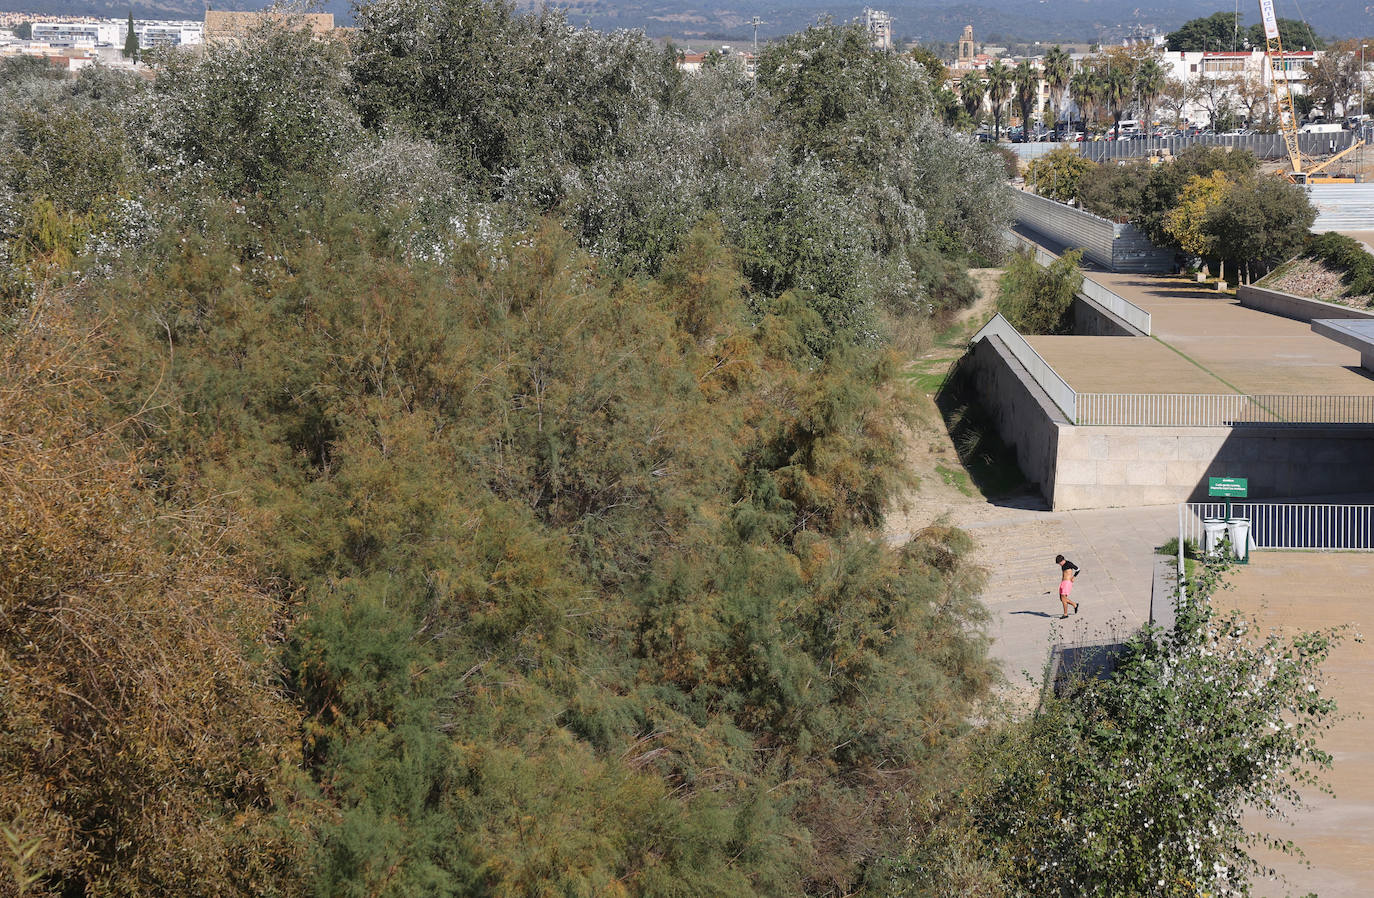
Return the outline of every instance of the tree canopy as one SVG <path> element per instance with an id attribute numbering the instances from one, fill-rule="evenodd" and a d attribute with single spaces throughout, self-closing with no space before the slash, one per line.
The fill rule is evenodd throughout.
<path id="1" fill-rule="evenodd" d="M 1249 48 L 1264 49 L 1266 42 L 1263 27 L 1259 22 L 1245 27 L 1242 23 L 1244 17 L 1232 12 L 1222 12 L 1189 20 L 1165 37 L 1167 48 L 1171 51 L 1186 51 L 1190 52 L 1243 50 Z M 1286 50 L 1316 50 L 1325 48 L 1325 42 L 1303 21 L 1279 17 L 1277 21 L 1281 42 Z"/>

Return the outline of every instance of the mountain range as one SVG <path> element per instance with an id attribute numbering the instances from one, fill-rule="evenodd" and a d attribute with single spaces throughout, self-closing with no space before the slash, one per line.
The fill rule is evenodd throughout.
<path id="1" fill-rule="evenodd" d="M 892 14 L 896 37 L 926 41 L 955 41 L 965 25 L 973 25 L 976 39 L 993 43 L 1009 41 L 1092 41 L 1108 43 L 1133 35 L 1168 32 L 1189 19 L 1220 11 L 1217 0 L 1164 0 L 1140 5 L 1096 0 L 986 0 L 950 3 L 939 0 L 873 0 L 873 5 Z M 785 3 L 775 0 L 569 0 L 547 4 L 565 11 L 572 23 L 604 30 L 624 28 L 644 30 L 648 35 L 684 41 L 751 41 L 755 32 L 750 20 L 759 17 L 758 37 L 765 39 L 800 30 L 826 16 L 842 22 L 862 15 L 862 4 Z M 131 10 L 139 18 L 203 18 L 204 0 L 64 0 L 28 0 L 26 10 L 40 13 L 123 17 Z M 1278 15 L 1307 20 L 1319 35 L 1340 38 L 1374 34 L 1374 0 L 1314 0 L 1300 9 L 1294 0 L 1277 0 Z M 349 0 L 326 0 L 321 9 L 334 13 L 341 25 L 352 19 Z M 247 0 L 213 4 L 220 9 L 258 9 L 267 4 Z M 1258 5 L 1250 0 L 1238 7 L 1247 21 L 1258 21 Z M 521 0 L 521 6 L 544 5 L 541 0 Z"/>

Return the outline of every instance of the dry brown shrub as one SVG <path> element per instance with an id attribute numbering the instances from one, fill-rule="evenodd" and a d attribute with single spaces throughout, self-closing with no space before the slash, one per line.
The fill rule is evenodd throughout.
<path id="1" fill-rule="evenodd" d="M 80 324 L 59 302 L 45 301 L 0 337 L 0 768 L 0 821 L 19 844 L 40 844 L 24 867 L 38 878 L 31 891 L 116 895 L 295 893 L 303 840 L 293 835 L 292 818 L 303 821 L 311 807 L 295 796 L 299 725 L 291 706 L 278 693 L 270 663 L 276 599 L 230 552 L 232 522 L 211 507 L 174 507 L 159 501 L 144 475 L 138 448 L 120 442 L 121 421 L 101 392 L 111 374 L 101 331 Z M 7 879 L 0 895 L 22 888 Z"/>

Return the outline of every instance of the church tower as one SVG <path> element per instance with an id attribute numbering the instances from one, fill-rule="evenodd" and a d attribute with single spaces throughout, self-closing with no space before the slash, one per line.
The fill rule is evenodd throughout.
<path id="1" fill-rule="evenodd" d="M 958 44 L 958 56 L 957 67 L 963 69 L 971 68 L 975 50 L 972 25 L 967 25 L 964 29 Z"/>

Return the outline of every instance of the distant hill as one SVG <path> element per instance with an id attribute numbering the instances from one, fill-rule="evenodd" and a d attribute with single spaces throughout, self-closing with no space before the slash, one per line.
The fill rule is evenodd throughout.
<path id="1" fill-rule="evenodd" d="M 886 10 L 894 16 L 894 31 L 899 37 L 946 41 L 955 40 L 965 25 L 972 24 L 979 40 L 1072 41 L 1114 41 L 1138 32 L 1168 32 L 1190 18 L 1213 13 L 1231 6 L 1217 0 L 1175 0 L 1135 6 L 1129 3 L 1092 0 L 990 0 L 953 3 L 873 0 L 872 5 Z M 573 23 L 603 30 L 642 29 L 651 36 L 688 40 L 753 40 L 752 16 L 761 18 L 760 39 L 799 31 L 825 15 L 842 22 L 860 16 L 864 3 L 796 4 L 766 0 L 723 0 L 707 3 L 696 0 L 569 0 L 549 4 L 564 10 Z M 1326 38 L 1374 34 L 1374 7 L 1361 0 L 1311 0 L 1301 10 L 1315 30 Z M 131 7 L 127 0 L 27 0 L 24 6 L 34 12 L 124 17 Z M 138 0 L 131 5 L 136 16 L 151 18 L 202 18 L 206 3 L 181 0 Z M 352 20 L 348 0 L 327 0 L 320 9 L 334 13 L 341 24 Z M 268 4 L 247 0 L 228 0 L 212 4 L 216 9 L 259 9 Z M 1277 0 L 1279 15 L 1299 19 L 1299 10 L 1291 0 Z M 1240 7 L 1249 21 L 1258 21 L 1258 12 L 1251 1 Z M 543 4 L 541 0 L 520 0 L 526 9 Z"/>

